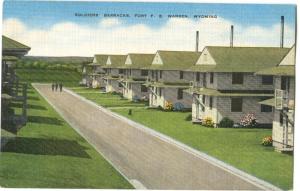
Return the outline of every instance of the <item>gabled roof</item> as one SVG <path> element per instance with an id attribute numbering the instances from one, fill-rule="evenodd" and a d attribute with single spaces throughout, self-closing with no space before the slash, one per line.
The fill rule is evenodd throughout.
<path id="1" fill-rule="evenodd" d="M 29 51 L 30 49 L 31 48 L 21 43 L 7 37 L 3 35 L 2 36 L 2 49 L 5 50 L 20 50 Z"/>
<path id="2" fill-rule="evenodd" d="M 96 54 L 95 53 L 94 58 L 95 58 L 97 62 L 89 64 L 90 65 L 96 66 L 100 66 L 105 65 L 109 56 L 110 55 Z"/>
<path id="3" fill-rule="evenodd" d="M 282 61 L 275 66 L 261 70 L 256 73 L 258 75 L 268 75 L 287 76 L 295 76 L 295 44 L 290 50 L 286 56 L 281 60 Z"/>
<path id="4" fill-rule="evenodd" d="M 280 63 L 280 62 L 290 49 L 289 48 L 267 47 L 225 47 L 209 46 L 205 47 L 215 62 L 217 64 L 212 66 L 208 66 L 203 63 L 203 65 L 200 64 L 192 67 L 189 70 L 197 71 L 203 69 L 201 68 L 210 67 L 207 71 L 216 72 L 256 72 L 263 69 L 275 66 Z"/>
<path id="5" fill-rule="evenodd" d="M 124 66 L 126 59 L 127 55 L 109 55 L 109 59 L 108 58 L 107 63 L 108 61 L 109 60 L 111 61 L 111 65 L 110 65 L 106 63 L 106 65 L 102 67 L 105 68 L 122 68 Z"/>
<path id="6" fill-rule="evenodd" d="M 151 64 L 151 66 L 147 68 L 149 69 L 168 70 L 184 70 L 189 68 L 195 64 L 201 54 L 201 52 L 189 51 L 165 51 L 161 50 L 157 51 L 157 55 L 158 53 L 163 63 L 162 65 L 158 64 Z"/>
<path id="7" fill-rule="evenodd" d="M 139 69 L 147 67 L 149 67 L 151 64 L 155 55 L 156 54 L 141 54 L 131 53 L 129 54 L 128 55 L 128 56 L 130 59 L 132 63 L 133 64 L 126 64 L 125 63 L 124 68 L 130 68 Z"/>

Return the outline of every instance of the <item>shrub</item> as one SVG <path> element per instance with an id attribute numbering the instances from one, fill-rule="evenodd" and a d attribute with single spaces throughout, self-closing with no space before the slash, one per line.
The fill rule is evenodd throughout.
<path id="1" fill-rule="evenodd" d="M 171 102 L 167 101 L 166 100 L 165 109 L 167 111 L 172 111 L 173 109 L 173 104 Z"/>
<path id="2" fill-rule="evenodd" d="M 244 115 L 240 121 L 240 125 L 243 127 L 257 127 L 257 118 L 253 115 L 255 114 L 250 113 L 248 114 L 245 115 L 245 117 Z"/>
<path id="3" fill-rule="evenodd" d="M 185 120 L 187 121 L 191 121 L 192 119 L 192 114 L 190 114 L 186 116 Z"/>
<path id="4" fill-rule="evenodd" d="M 211 117 L 205 117 L 203 120 L 202 125 L 206 126 L 207 127 L 214 127 L 214 123 Z"/>
<path id="5" fill-rule="evenodd" d="M 220 127 L 225 127 L 226 129 L 226 127 L 230 128 L 233 127 L 234 123 L 234 121 L 227 117 L 225 117 L 220 121 L 219 126 Z"/>
<path id="6" fill-rule="evenodd" d="M 273 143 L 272 136 L 267 136 L 262 139 L 262 143 L 260 143 L 264 146 L 272 146 L 272 141 Z"/>

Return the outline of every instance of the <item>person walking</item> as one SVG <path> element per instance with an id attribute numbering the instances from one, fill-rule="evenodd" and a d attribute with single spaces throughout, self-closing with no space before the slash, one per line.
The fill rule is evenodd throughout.
<path id="1" fill-rule="evenodd" d="M 63 85 L 60 81 L 59 86 L 60 92 L 62 92 L 62 89 Z"/>
<path id="2" fill-rule="evenodd" d="M 55 86 L 55 91 L 57 91 L 58 87 L 58 83 L 56 81 Z"/>
<path id="3" fill-rule="evenodd" d="M 52 83 L 52 93 L 54 91 L 54 87 L 55 87 L 54 83 Z"/>

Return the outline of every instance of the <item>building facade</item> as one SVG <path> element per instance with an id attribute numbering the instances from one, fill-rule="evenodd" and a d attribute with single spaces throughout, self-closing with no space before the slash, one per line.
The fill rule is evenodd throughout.
<path id="1" fill-rule="evenodd" d="M 125 63 L 123 67 L 124 69 L 124 73 L 121 77 L 120 82 L 123 86 L 123 92 L 122 92 L 124 97 L 130 100 L 136 101 L 139 100 L 148 100 L 149 98 L 149 93 L 148 89 L 145 84 L 146 81 L 148 76 L 148 71 L 147 69 L 143 69 L 141 68 L 150 66 L 153 60 L 154 54 L 128 54 Z"/>
<path id="2" fill-rule="evenodd" d="M 193 78 L 193 74 L 189 71 L 184 71 L 190 67 L 196 62 L 199 57 L 201 53 L 200 52 L 184 51 L 158 51 L 155 55 L 152 63 L 150 67 L 146 67 L 149 69 L 149 76 L 146 84 L 149 88 L 150 93 L 149 96 L 149 107 L 160 107 L 165 108 L 170 103 L 173 105 L 174 109 L 187 109 L 192 107 L 192 96 L 184 91 L 186 89 L 189 87 L 189 83 Z"/>
<path id="3" fill-rule="evenodd" d="M 274 107 L 273 126 L 272 136 L 273 142 L 273 146 L 279 151 L 293 151 L 294 143 L 294 118 L 295 96 L 295 46 L 293 46 L 289 52 L 282 60 L 277 66 L 256 72 L 258 76 L 274 76 L 275 86 L 274 84 L 275 93 L 273 98 L 265 100 L 261 102 L 262 105 L 266 105 Z"/>
<path id="4" fill-rule="evenodd" d="M 274 80 L 272 76 L 256 76 L 255 72 L 263 68 L 276 65 L 287 53 L 289 49 L 283 48 L 237 47 L 205 47 L 195 66 L 192 67 L 188 70 L 194 72 L 194 78 L 189 91 L 193 96 L 192 117 L 194 122 L 202 122 L 205 117 L 210 117 L 217 126 L 224 117 L 228 117 L 237 124 L 240 123 L 241 118 L 247 114 L 254 114 L 259 124 L 269 127 L 272 123 L 274 113 L 272 107 L 266 106 L 262 106 L 259 102 L 265 99 L 270 98 L 274 95 Z"/>

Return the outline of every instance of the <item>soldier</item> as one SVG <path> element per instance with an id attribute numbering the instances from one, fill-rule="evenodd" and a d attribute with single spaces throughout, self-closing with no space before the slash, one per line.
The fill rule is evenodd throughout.
<path id="1" fill-rule="evenodd" d="M 60 92 L 62 92 L 63 83 L 62 85 L 61 81 L 59 84 Z"/>
<path id="2" fill-rule="evenodd" d="M 54 91 L 54 87 L 55 87 L 54 83 L 52 83 L 52 91 Z"/>
<path id="3" fill-rule="evenodd" d="M 55 91 L 57 91 L 58 87 L 58 83 L 56 81 L 55 86 Z"/>

